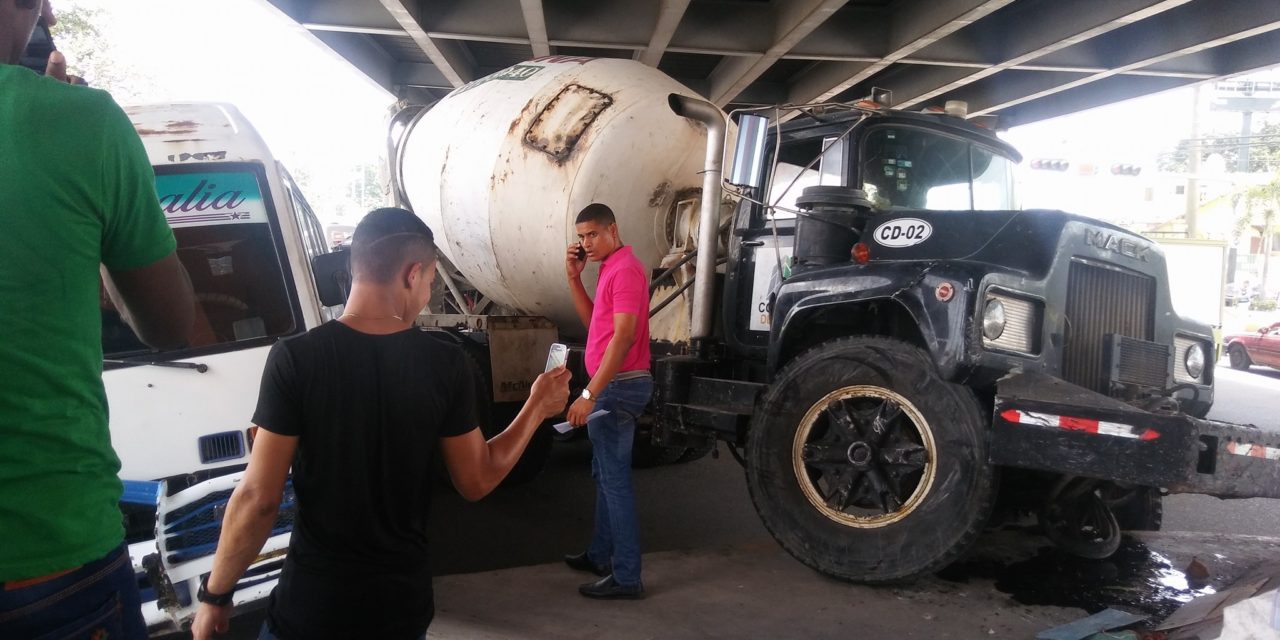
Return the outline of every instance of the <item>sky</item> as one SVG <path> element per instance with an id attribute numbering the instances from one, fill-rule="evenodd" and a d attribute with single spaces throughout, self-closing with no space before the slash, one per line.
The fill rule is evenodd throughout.
<path id="1" fill-rule="evenodd" d="M 362 213 L 343 198 L 361 163 L 381 163 L 385 145 L 385 121 L 392 97 L 263 0 L 53 0 L 55 9 L 79 6 L 101 9 L 100 31 L 109 41 L 109 53 L 120 66 L 148 79 L 140 102 L 204 100 L 232 102 L 252 121 L 276 154 L 292 171 L 310 175 L 308 195 L 323 223 L 338 221 L 336 211 L 345 212 L 345 223 Z M 1119 162 L 1143 166 L 1149 181 L 1158 154 L 1190 136 L 1194 102 L 1192 89 L 1180 89 L 1013 129 L 1001 134 L 1028 158 L 1064 158 L 1076 163 L 1093 162 L 1104 168 Z M 1131 190 L 1135 181 L 1093 180 L 1093 189 L 1082 189 L 1076 180 L 1026 170 L 1026 161 L 1020 170 L 1024 206 L 1063 208 L 1107 219 L 1113 212 L 1112 188 Z M 1240 115 L 1202 109 L 1202 132 L 1238 130 Z M 1274 69 L 1266 78 L 1280 80 Z"/>
<path id="2" fill-rule="evenodd" d="M 234 103 L 265 139 L 275 155 L 293 171 L 309 173 L 311 190 L 305 193 L 323 222 L 335 221 L 334 210 L 361 163 L 379 162 L 385 145 L 385 117 L 394 97 L 358 72 L 267 3 L 253 0 L 53 0 L 55 11 L 76 6 L 101 9 L 101 22 L 97 25 L 117 63 L 148 80 L 138 103 L 182 101 L 217 101 Z"/>

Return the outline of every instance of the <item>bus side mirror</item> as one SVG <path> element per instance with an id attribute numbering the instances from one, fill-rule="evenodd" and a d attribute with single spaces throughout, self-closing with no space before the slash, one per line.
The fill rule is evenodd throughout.
<path id="1" fill-rule="evenodd" d="M 727 182 L 741 187 L 762 188 L 765 142 L 769 126 L 769 119 L 763 116 L 743 113 L 739 118 L 736 145 Z"/>
<path id="2" fill-rule="evenodd" d="M 345 304 L 351 287 L 352 277 L 350 271 L 349 260 L 350 250 L 341 250 L 313 257 L 311 264 L 318 296 L 323 306 L 331 306 Z"/>

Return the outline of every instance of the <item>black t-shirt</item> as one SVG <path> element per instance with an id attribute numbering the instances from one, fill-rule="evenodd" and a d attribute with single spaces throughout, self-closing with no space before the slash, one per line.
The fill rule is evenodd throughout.
<path id="1" fill-rule="evenodd" d="M 434 480 L 434 465 L 439 438 L 461 435 L 477 427 L 472 369 L 460 348 L 416 328 L 389 335 L 367 335 L 335 321 L 274 345 L 267 361 L 253 423 L 277 434 L 300 437 L 292 474 L 298 509 L 284 571 L 268 606 L 268 624 L 281 638 L 416 638 L 423 633 L 433 614 L 427 527 Z"/>

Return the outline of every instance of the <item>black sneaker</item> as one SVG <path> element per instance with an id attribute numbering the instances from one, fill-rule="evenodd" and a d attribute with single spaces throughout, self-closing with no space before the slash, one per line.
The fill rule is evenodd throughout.
<path id="1" fill-rule="evenodd" d="M 564 562 L 571 568 L 576 570 L 594 574 L 603 577 L 610 575 L 611 571 L 610 566 L 597 565 L 590 560 L 587 553 L 585 552 L 575 555 L 568 555 L 564 556 Z"/>
<path id="2" fill-rule="evenodd" d="M 584 584 L 579 587 L 580 594 L 586 597 L 596 599 L 640 599 L 644 597 L 644 590 L 642 582 L 629 586 L 618 584 L 611 574 L 596 582 Z"/>

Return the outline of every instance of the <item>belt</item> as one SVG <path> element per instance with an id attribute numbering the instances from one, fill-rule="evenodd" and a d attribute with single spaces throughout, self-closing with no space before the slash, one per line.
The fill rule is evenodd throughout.
<path id="1" fill-rule="evenodd" d="M 0 590 L 11 591 L 34 586 L 48 582 L 71 573 L 83 567 L 83 565 L 56 572 L 42 576 L 17 580 L 0 582 Z"/>
<path id="2" fill-rule="evenodd" d="M 612 381 L 614 382 L 618 382 L 642 378 L 651 377 L 649 370 L 633 370 L 629 371 L 621 372 L 615 375 Z"/>

